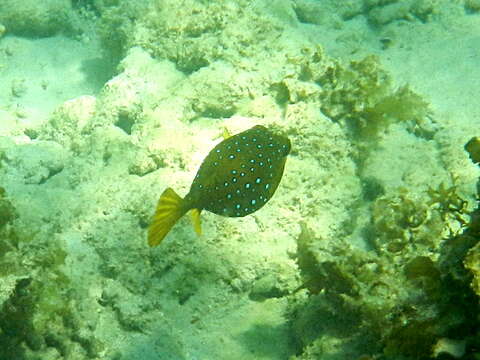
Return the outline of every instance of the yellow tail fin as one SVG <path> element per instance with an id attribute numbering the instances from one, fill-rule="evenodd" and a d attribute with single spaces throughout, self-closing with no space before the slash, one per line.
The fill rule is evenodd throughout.
<path id="1" fill-rule="evenodd" d="M 157 205 L 155 214 L 151 223 L 148 229 L 148 244 L 152 247 L 159 245 L 177 221 L 185 214 L 186 210 L 183 205 L 183 200 L 172 188 L 167 188 L 161 195 Z"/>

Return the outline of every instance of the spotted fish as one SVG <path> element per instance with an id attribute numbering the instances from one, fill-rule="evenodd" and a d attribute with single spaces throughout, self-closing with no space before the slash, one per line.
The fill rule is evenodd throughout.
<path id="1" fill-rule="evenodd" d="M 182 199 L 172 188 L 167 188 L 161 195 L 151 224 L 148 230 L 148 245 L 157 247 L 173 226 L 187 211 L 192 210 L 192 219 L 196 233 L 201 234 L 200 217 L 200 211 L 206 210 L 222 216 L 233 217 L 242 217 L 252 213 L 262 208 L 273 195 L 278 186 L 283 174 L 286 158 L 290 151 L 291 144 L 288 138 L 273 133 L 263 126 L 258 125 L 252 128 L 223 140 L 211 150 L 201 165 L 192 184 L 189 193 Z"/>

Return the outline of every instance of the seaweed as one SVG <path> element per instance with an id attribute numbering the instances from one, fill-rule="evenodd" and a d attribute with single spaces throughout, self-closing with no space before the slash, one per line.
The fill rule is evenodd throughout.
<path id="1" fill-rule="evenodd" d="M 427 125 L 430 115 L 429 104 L 419 95 L 412 91 L 407 84 L 394 89 L 392 77 L 381 68 L 378 57 L 372 55 L 360 60 L 354 60 L 345 66 L 338 62 L 334 62 L 318 80 L 323 90 L 320 95 L 321 109 L 325 115 L 347 127 L 353 139 L 366 140 L 376 140 L 390 125 L 402 122 L 407 124 L 409 129 L 420 136 L 429 138 L 432 136 Z"/>
<path id="2" fill-rule="evenodd" d="M 447 222 L 449 219 L 456 220 L 463 227 L 467 224 L 466 219 L 468 212 L 468 202 L 458 194 L 457 178 L 455 176 L 451 176 L 452 180 L 452 185 L 447 187 L 443 181 L 436 189 L 429 187 L 427 193 L 430 198 L 428 205 L 438 210 L 443 221 Z M 450 228 L 450 231 L 455 231 Z"/>
<path id="3" fill-rule="evenodd" d="M 451 351 L 445 343 L 458 344 L 456 356 L 474 356 L 478 342 L 476 335 L 480 329 L 478 319 L 469 315 L 479 310 L 478 298 L 472 288 L 478 292 L 479 287 L 478 243 L 480 239 L 477 211 L 471 213 L 474 220 L 466 223 L 468 213 L 465 200 L 460 196 L 454 178 L 452 186 L 442 184 L 423 193 L 414 194 L 402 188 L 397 196 L 382 196 L 373 203 L 373 236 L 376 246 L 374 251 L 359 250 L 340 238 L 326 246 L 325 240 L 317 236 L 313 230 L 304 225 L 297 241 L 297 262 L 303 284 L 294 295 L 302 301 L 293 302 L 290 314 L 292 330 L 299 348 L 297 359 L 314 359 L 317 353 L 338 358 L 367 358 L 384 359 L 399 358 L 409 360 L 430 358 L 433 352 L 448 357 Z M 460 225 L 454 229 L 464 229 L 463 233 L 448 231 L 454 222 Z M 334 350 L 328 344 L 333 336 L 337 342 Z M 472 275 L 468 270 L 474 273 L 477 280 L 472 282 Z"/>
<path id="4" fill-rule="evenodd" d="M 18 216 L 14 207 L 11 203 L 7 198 L 6 196 L 6 192 L 4 188 L 0 186 L 0 229 L 6 225 L 8 223 L 12 221 Z"/>

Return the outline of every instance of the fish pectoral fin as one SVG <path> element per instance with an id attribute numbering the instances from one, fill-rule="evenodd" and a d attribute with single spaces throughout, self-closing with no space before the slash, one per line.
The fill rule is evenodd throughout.
<path id="1" fill-rule="evenodd" d="M 195 208 L 191 210 L 191 218 L 194 229 L 197 235 L 200 236 L 201 234 L 201 220 L 200 216 L 201 210 L 196 208 Z"/>
<path id="2" fill-rule="evenodd" d="M 159 245 L 177 221 L 185 214 L 185 210 L 183 208 L 183 200 L 172 188 L 167 188 L 162 194 L 159 199 L 154 216 L 148 230 L 148 244 L 152 247 Z"/>

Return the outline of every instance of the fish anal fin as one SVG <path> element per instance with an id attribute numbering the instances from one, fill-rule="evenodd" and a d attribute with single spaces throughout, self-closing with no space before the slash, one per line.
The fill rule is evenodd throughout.
<path id="1" fill-rule="evenodd" d="M 201 234 L 201 221 L 200 214 L 201 210 L 197 208 L 195 208 L 191 210 L 191 218 L 194 229 L 197 235 L 200 236 Z"/>

